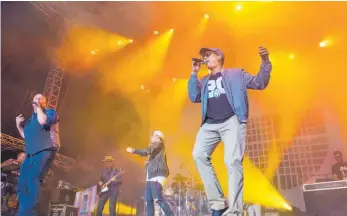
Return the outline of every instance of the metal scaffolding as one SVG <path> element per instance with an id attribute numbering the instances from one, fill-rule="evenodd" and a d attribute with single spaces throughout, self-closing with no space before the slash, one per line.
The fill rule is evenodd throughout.
<path id="1" fill-rule="evenodd" d="M 2 150 L 7 150 L 18 151 L 22 150 L 23 152 L 25 148 L 25 144 L 24 140 L 20 139 L 1 133 L 1 144 Z M 58 153 L 54 162 L 54 165 L 61 169 L 65 171 L 69 171 L 75 164 L 75 160 L 71 158 Z"/>
<path id="2" fill-rule="evenodd" d="M 60 91 L 62 84 L 64 76 L 65 70 L 65 65 L 63 61 L 59 61 L 59 63 L 55 61 L 52 61 L 51 66 L 49 70 L 44 89 L 44 94 L 47 100 L 47 106 L 56 110 L 57 110 L 57 108 L 59 97 Z"/>

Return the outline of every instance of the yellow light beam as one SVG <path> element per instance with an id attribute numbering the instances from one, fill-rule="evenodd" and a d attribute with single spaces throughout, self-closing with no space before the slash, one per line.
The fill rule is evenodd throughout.
<path id="1" fill-rule="evenodd" d="M 127 205 L 120 202 L 118 202 L 116 208 L 116 213 L 118 213 L 120 215 L 136 215 L 136 208 L 132 208 L 132 207 Z M 105 205 L 106 208 L 104 208 L 103 213 L 104 214 L 105 214 L 109 215 L 110 211 L 109 210 L 109 200 L 108 200 Z"/>
<path id="2" fill-rule="evenodd" d="M 63 59 L 65 64 L 71 66 L 76 70 L 68 70 L 69 72 L 81 69 L 89 68 L 99 61 L 103 57 L 109 53 L 118 51 L 126 46 L 130 42 L 125 37 L 96 28 L 87 27 L 81 26 L 75 26 L 68 32 L 65 38 L 65 42 L 62 46 L 57 49 L 56 54 L 59 58 L 59 59 Z"/>
<path id="3" fill-rule="evenodd" d="M 289 205 L 276 189 L 272 185 L 259 169 L 255 167 L 252 161 L 246 156 L 243 161 L 244 175 L 245 182 L 244 183 L 244 198 L 246 202 L 248 202 L 262 205 L 263 206 L 276 208 L 285 210 L 289 210 L 288 207 Z"/>
<path id="4" fill-rule="evenodd" d="M 161 70 L 165 61 L 168 49 L 173 33 L 171 29 L 163 34 L 154 37 L 145 44 L 132 53 L 124 59 L 120 61 L 115 64 L 104 66 L 103 71 L 104 78 L 101 83 L 106 91 L 112 91 L 118 88 L 121 83 L 122 85 L 122 91 L 127 92 L 137 91 L 141 85 L 154 77 L 156 73 Z"/>
<path id="5" fill-rule="evenodd" d="M 176 81 L 168 83 L 162 91 L 157 97 L 153 99 L 152 103 L 151 116 L 151 129 L 157 129 L 159 128 L 167 133 L 170 131 L 176 130 L 179 128 L 178 123 L 182 114 L 183 104 L 187 97 L 187 79 L 176 79 Z M 171 115 L 167 115 L 168 112 Z"/>

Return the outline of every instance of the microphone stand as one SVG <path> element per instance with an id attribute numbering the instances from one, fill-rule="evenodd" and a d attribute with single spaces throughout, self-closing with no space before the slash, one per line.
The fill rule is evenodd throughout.
<path id="1" fill-rule="evenodd" d="M 202 200 L 203 202 L 202 197 L 202 193 L 203 192 L 199 191 L 199 216 L 202 216 L 202 207 L 203 203 Z"/>
<path id="2" fill-rule="evenodd" d="M 179 183 L 179 201 L 178 206 L 179 212 L 179 216 L 181 215 L 181 183 Z"/>

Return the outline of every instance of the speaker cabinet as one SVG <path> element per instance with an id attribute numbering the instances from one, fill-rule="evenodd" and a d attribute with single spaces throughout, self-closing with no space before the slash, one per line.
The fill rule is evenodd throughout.
<path id="1" fill-rule="evenodd" d="M 57 189 L 52 190 L 50 202 L 53 205 L 74 205 L 76 195 L 76 191 L 72 189 L 61 189 L 57 188 Z"/>
<path id="2" fill-rule="evenodd" d="M 304 191 L 304 197 L 306 208 L 306 212 L 307 216 L 347 216 L 347 187 L 345 188 L 325 189 L 318 190 Z"/>

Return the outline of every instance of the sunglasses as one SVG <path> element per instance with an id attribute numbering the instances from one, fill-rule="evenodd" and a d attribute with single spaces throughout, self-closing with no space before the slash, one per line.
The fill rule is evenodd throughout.
<path id="1" fill-rule="evenodd" d="M 205 52 L 203 57 L 204 57 L 208 58 L 212 53 L 216 55 L 217 55 L 217 53 L 212 51 L 207 51 Z"/>

